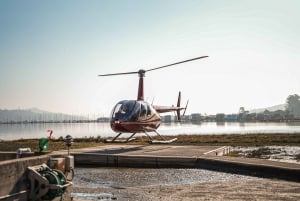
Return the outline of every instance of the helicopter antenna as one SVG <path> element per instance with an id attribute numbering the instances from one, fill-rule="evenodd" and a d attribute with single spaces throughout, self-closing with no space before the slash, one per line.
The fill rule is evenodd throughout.
<path id="1" fill-rule="evenodd" d="M 152 101 L 151 105 L 153 105 L 155 98 L 154 96 L 152 99 Z"/>

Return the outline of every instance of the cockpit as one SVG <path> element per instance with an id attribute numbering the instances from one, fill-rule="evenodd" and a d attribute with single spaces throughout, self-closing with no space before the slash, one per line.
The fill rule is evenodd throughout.
<path id="1" fill-rule="evenodd" d="M 124 100 L 119 102 L 118 102 L 114 108 L 111 115 L 113 121 L 117 120 L 122 121 L 134 121 L 146 119 L 151 118 L 151 117 L 155 112 L 155 111 L 151 105 L 145 102 L 138 101 L 134 100 Z"/>

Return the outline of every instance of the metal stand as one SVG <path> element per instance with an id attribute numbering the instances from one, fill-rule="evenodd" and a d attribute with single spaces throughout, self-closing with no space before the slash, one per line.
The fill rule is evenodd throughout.
<path id="1" fill-rule="evenodd" d="M 65 174 L 68 181 L 69 181 L 73 180 L 74 176 L 74 157 L 70 155 L 70 148 L 73 143 L 73 139 L 71 135 L 67 135 L 65 139 L 65 143 L 67 147 L 68 151 L 68 155 L 69 156 L 65 157 Z"/>

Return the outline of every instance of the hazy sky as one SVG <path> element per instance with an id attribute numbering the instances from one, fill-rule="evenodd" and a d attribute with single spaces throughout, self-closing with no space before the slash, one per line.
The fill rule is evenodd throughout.
<path id="1" fill-rule="evenodd" d="M 176 66 L 172 68 L 147 73 L 145 80 L 145 98 L 157 105 L 171 105 L 176 103 L 178 90 L 182 91 L 183 101 L 190 100 L 187 113 L 197 112 L 211 114 L 219 112 L 236 113 L 241 105 L 248 109 L 260 108 L 284 103 L 288 95 L 300 92 L 300 1 L 264 0 L 226 0 L 222 1 L 202 0 L 138 0 L 83 1 L 70 0 L 28 1 L 0 0 L 0 109 L 22 109 L 37 107 L 44 110 L 74 114 L 91 114 L 108 115 L 117 101 L 124 99 L 136 99 L 137 93 L 138 75 L 107 77 L 97 77 L 98 74 L 123 72 L 151 68 L 199 56 L 208 55 L 208 58 Z"/>

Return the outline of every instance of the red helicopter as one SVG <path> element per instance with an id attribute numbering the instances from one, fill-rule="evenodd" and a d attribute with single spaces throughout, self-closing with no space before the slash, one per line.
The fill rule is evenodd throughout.
<path id="1" fill-rule="evenodd" d="M 138 71 L 121 73 L 105 74 L 97 75 L 100 76 L 112 76 L 116 75 L 139 74 L 139 80 L 137 100 L 123 100 L 117 103 L 114 107 L 112 111 L 110 119 L 110 123 L 112 130 L 118 133 L 112 140 L 106 140 L 106 142 L 128 142 L 134 140 L 135 133 L 143 133 L 149 137 L 150 143 L 169 143 L 173 142 L 177 140 L 177 137 L 170 140 L 167 140 L 161 135 L 157 132 L 157 129 L 160 125 L 161 119 L 159 113 L 163 113 L 167 112 L 176 111 L 178 121 L 181 121 L 180 114 L 180 110 L 186 110 L 187 106 L 185 107 L 180 107 L 181 95 L 180 91 L 178 97 L 177 106 L 157 106 L 150 104 L 144 100 L 144 81 L 145 73 L 148 72 L 168 67 L 204 58 L 209 56 L 202 56 L 182 61 L 146 70 L 142 69 Z M 118 140 L 122 133 L 132 133 L 132 135 L 125 140 Z M 163 140 L 155 140 L 146 132 L 154 132 Z"/>

